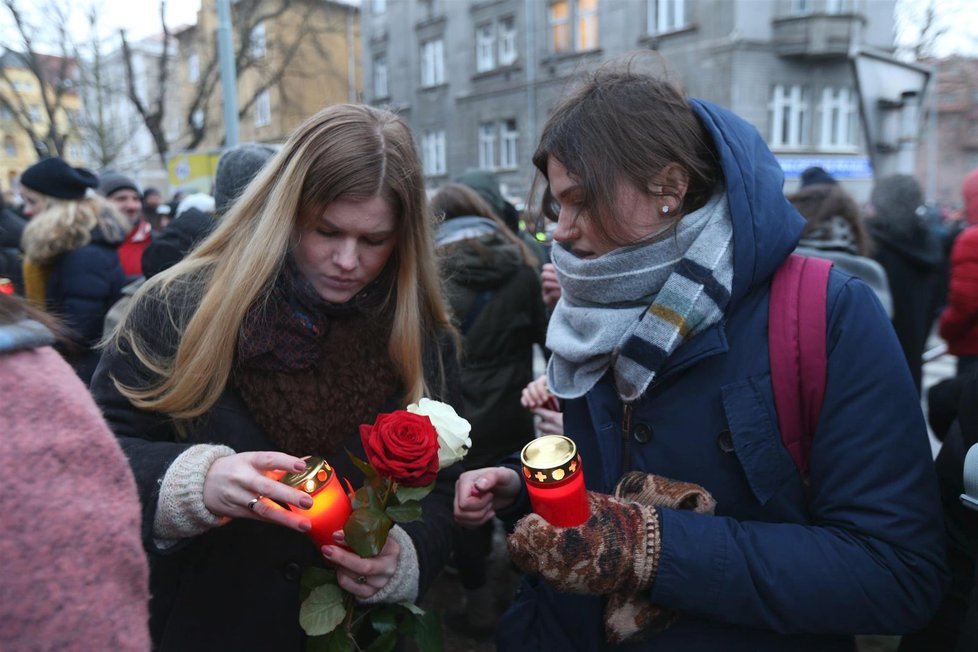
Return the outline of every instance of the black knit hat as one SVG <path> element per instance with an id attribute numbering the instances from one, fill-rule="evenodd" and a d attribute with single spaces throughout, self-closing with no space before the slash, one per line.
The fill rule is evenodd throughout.
<path id="1" fill-rule="evenodd" d="M 800 187 L 805 187 L 818 184 L 837 184 L 836 179 L 822 167 L 816 166 L 805 169 L 800 176 Z"/>
<path id="2" fill-rule="evenodd" d="M 60 199 L 77 200 L 84 198 L 88 189 L 97 187 L 99 181 L 97 176 L 92 172 L 84 168 L 76 168 L 71 166 L 60 157 L 50 157 L 42 160 L 26 169 L 22 174 L 20 180 L 20 184 L 40 194 Z"/>
<path id="3" fill-rule="evenodd" d="M 123 174 L 115 172 L 106 172 L 99 178 L 98 193 L 107 198 L 119 190 L 128 189 L 132 190 L 141 196 L 141 191 L 137 184 L 129 177 Z"/>

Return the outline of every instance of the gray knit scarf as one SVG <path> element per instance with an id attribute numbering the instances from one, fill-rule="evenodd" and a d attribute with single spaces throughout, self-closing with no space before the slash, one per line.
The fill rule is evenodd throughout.
<path id="1" fill-rule="evenodd" d="M 618 249 L 594 259 L 579 259 L 561 246 L 553 247 L 552 260 L 563 292 L 550 321 L 546 345 L 553 353 L 548 364 L 548 383 L 552 392 L 563 399 L 584 396 L 613 365 L 618 393 L 628 403 L 641 397 L 665 361 L 683 343 L 720 320 L 730 296 L 733 274 L 732 224 L 725 194 L 719 191 L 702 208 L 682 218 L 670 235 L 649 243 Z"/>

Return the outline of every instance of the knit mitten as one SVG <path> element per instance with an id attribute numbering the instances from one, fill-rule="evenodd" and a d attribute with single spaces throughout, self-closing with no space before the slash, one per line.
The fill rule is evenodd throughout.
<path id="1" fill-rule="evenodd" d="M 676 620 L 676 612 L 650 603 L 646 591 L 631 592 L 620 591 L 610 594 L 605 607 L 604 618 L 606 637 L 609 642 L 618 643 L 639 641 L 656 632 L 664 630 Z M 624 501 L 632 501 L 648 507 L 664 507 L 689 510 L 709 514 L 713 513 L 716 503 L 712 496 L 703 488 L 696 484 L 671 480 L 660 476 L 634 471 L 625 475 L 616 486 L 614 497 Z"/>
<path id="2" fill-rule="evenodd" d="M 578 527 L 560 528 L 552 525 L 538 515 L 530 514 L 519 521 L 507 542 L 512 561 L 525 572 L 540 575 L 560 592 L 601 595 L 617 592 L 634 593 L 650 586 L 657 568 L 660 536 L 660 518 L 657 510 L 634 502 L 624 502 L 603 494 L 588 492 L 590 518 Z"/>

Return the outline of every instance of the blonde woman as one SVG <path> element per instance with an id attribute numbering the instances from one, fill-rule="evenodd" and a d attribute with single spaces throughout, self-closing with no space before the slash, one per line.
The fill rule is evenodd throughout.
<path id="1" fill-rule="evenodd" d="M 322 455 L 356 485 L 361 477 L 345 457 L 344 448 L 363 454 L 356 427 L 426 395 L 460 405 L 454 333 L 439 292 L 420 165 L 406 124 L 390 113 L 364 106 L 335 105 L 304 122 L 229 210 L 214 233 L 183 261 L 148 281 L 107 347 L 92 389 L 133 465 L 144 507 L 144 533 L 152 570 L 151 628 L 156 648 L 163 650 L 301 650 L 304 646 L 298 619 L 301 575 L 307 566 L 334 566 L 342 587 L 367 603 L 417 600 L 438 573 L 450 548 L 452 473 L 439 474 L 439 487 L 424 500 L 424 521 L 395 526 L 381 554 L 368 560 L 336 546 L 315 547 L 304 534 L 310 523 L 277 503 L 308 505 L 308 497 L 269 478 L 270 473 L 303 469 L 303 455 Z"/>
<path id="2" fill-rule="evenodd" d="M 69 339 L 77 346 L 59 347 L 84 382 L 88 383 L 98 362 L 98 352 L 95 348 L 102 334 L 102 323 L 108 310 L 120 296 L 126 280 L 116 251 L 129 229 L 127 222 L 113 207 L 89 191 L 99 184 L 97 177 L 86 169 L 72 167 L 59 157 L 40 160 L 21 175 L 21 194 L 25 201 L 25 214 L 31 218 L 23 233 L 25 295 L 34 305 L 62 319 L 69 330 Z"/>

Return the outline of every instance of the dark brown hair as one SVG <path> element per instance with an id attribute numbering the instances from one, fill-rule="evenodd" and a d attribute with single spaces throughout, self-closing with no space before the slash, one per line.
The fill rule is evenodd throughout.
<path id="1" fill-rule="evenodd" d="M 475 191 L 466 185 L 458 183 L 447 183 L 438 189 L 435 195 L 430 199 L 430 206 L 436 218 L 450 220 L 458 217 L 473 216 L 483 217 L 491 220 L 496 223 L 502 236 L 520 248 L 523 260 L 527 265 L 536 266 L 538 261 L 529 248 L 503 221 L 493 210 L 489 204 Z"/>
<path id="2" fill-rule="evenodd" d="M 819 231 L 835 216 L 841 217 L 849 224 L 858 254 L 862 256 L 870 255 L 871 241 L 863 224 L 858 206 L 853 198 L 841 187 L 835 184 L 815 184 L 803 188 L 787 198 L 807 221 L 802 235 L 802 239 Z"/>
<path id="3" fill-rule="evenodd" d="M 597 230 L 611 242 L 626 245 L 621 226 L 622 216 L 617 214 L 616 197 L 619 184 L 625 182 L 646 193 L 676 198 L 676 219 L 705 205 L 723 178 L 712 140 L 695 115 L 684 94 L 669 82 L 637 69 L 637 56 L 611 62 L 586 75 L 577 89 L 559 102 L 545 126 L 532 162 L 546 180 L 549 158 L 554 157 L 577 179 L 583 192 L 582 208 Z M 676 188 L 667 186 L 654 193 L 650 188 L 651 180 L 671 164 L 678 165 L 688 176 L 688 189 L 682 198 Z M 557 215 L 548 184 L 544 189 L 541 210 L 548 219 L 556 220 Z"/>

